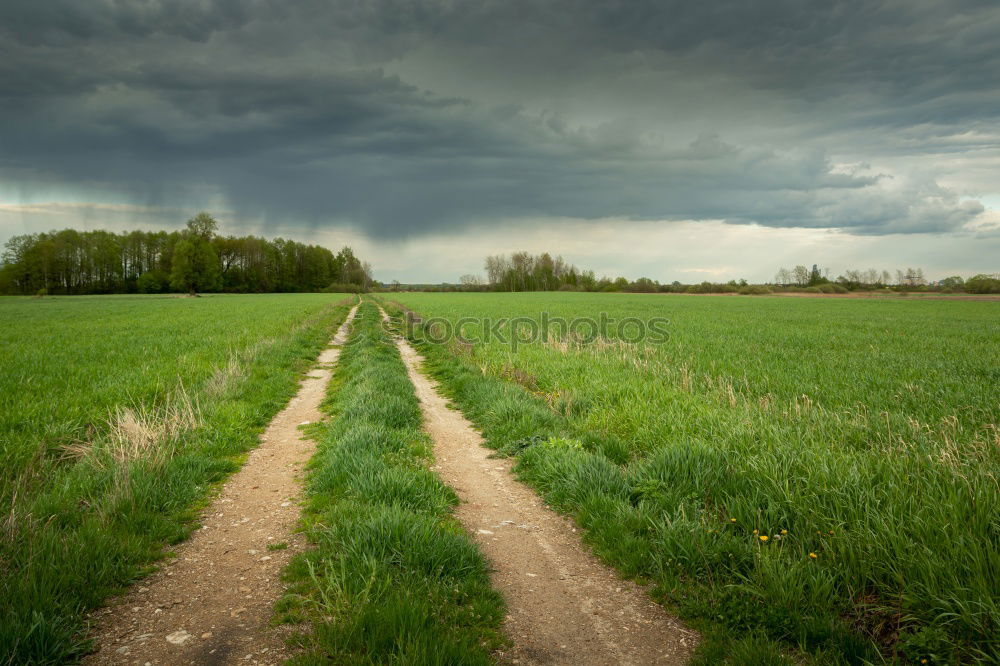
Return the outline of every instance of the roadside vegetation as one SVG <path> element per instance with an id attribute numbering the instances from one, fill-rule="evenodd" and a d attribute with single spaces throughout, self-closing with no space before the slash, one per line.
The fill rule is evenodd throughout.
<path id="1" fill-rule="evenodd" d="M 1000 629 L 1000 535 L 996 509 L 1000 504 L 1000 406 L 997 402 L 1000 326 L 995 303 L 828 300 L 607 297 L 579 294 L 458 295 L 400 294 L 393 315 L 402 318 L 404 306 L 426 318 L 413 328 L 413 339 L 450 396 L 501 454 L 517 456 L 517 472 L 553 505 L 576 519 L 599 555 L 628 575 L 652 583 L 654 594 L 707 633 L 700 657 L 707 663 L 794 659 L 827 663 L 956 663 L 1000 658 L 996 638 Z M 589 343 L 554 330 L 549 340 L 517 345 L 426 342 L 430 319 L 538 317 L 542 311 L 569 319 L 607 312 L 616 318 L 661 316 L 670 319 L 670 338 L 659 345 L 623 341 L 614 331 Z M 474 337 L 483 330 L 470 323 L 464 333 Z"/>
<path id="2" fill-rule="evenodd" d="M 127 296 L 0 300 L 0 466 L 0 496 L 4 507 L 0 535 L 0 663 L 65 663 L 86 652 L 85 613 L 140 576 L 162 555 L 163 545 L 182 541 L 194 525 L 195 512 L 216 484 L 240 466 L 242 454 L 256 444 L 259 433 L 294 393 L 299 378 L 350 310 L 347 296 L 325 295 L 216 296 L 200 299 Z"/>
<path id="3" fill-rule="evenodd" d="M 490 586 L 488 564 L 451 513 L 458 499 L 430 470 L 432 444 L 421 428 L 421 412 L 403 363 L 390 336 L 383 330 L 377 308 L 368 300 L 361 305 L 331 382 L 326 409 L 332 418 L 311 428 L 319 446 L 310 467 L 304 529 L 314 547 L 294 560 L 287 573 L 291 589 L 278 608 L 284 622 L 310 622 L 310 628 L 297 639 L 305 651 L 295 663 L 410 664 L 492 664 L 491 653 L 504 643 L 500 627 L 505 613 L 501 596 Z"/>

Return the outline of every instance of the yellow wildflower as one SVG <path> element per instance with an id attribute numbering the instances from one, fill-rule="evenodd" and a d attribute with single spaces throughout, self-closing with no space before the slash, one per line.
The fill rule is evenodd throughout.
<path id="1" fill-rule="evenodd" d="M 781 532 L 782 535 L 787 535 L 788 533 L 787 529 L 782 529 Z"/>
<path id="2" fill-rule="evenodd" d="M 810 552 L 809 555 L 810 558 L 815 559 L 819 556 L 814 552 Z"/>
<path id="3" fill-rule="evenodd" d="M 734 517 L 729 520 L 733 523 L 737 522 L 737 519 Z"/>
<path id="4" fill-rule="evenodd" d="M 769 537 L 766 535 L 762 535 L 758 538 L 763 542 L 764 542 L 768 541 Z"/>

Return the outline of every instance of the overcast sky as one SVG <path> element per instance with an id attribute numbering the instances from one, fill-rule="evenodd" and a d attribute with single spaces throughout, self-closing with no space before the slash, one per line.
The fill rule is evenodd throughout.
<path id="1" fill-rule="evenodd" d="M 480 270 L 487 253 L 548 250 L 599 273 L 669 280 L 770 279 L 778 266 L 815 263 L 832 269 L 921 266 L 932 277 L 1000 271 L 1000 7 L 995 0 L 798 0 L 685 2 L 661 0 L 4 0 L 0 5 L 0 243 L 15 234 L 62 228 L 176 228 L 201 208 L 217 214 L 224 233 L 278 235 L 335 247 L 348 242 L 374 263 L 377 279 L 437 282 Z"/>

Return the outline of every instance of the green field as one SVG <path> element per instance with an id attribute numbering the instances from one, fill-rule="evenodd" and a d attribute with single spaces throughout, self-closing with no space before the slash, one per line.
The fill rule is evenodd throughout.
<path id="1" fill-rule="evenodd" d="M 820 663 L 890 660 L 937 663 L 997 658 L 1000 629 L 1000 403 L 1000 304 L 989 302 L 930 302 L 596 294 L 412 294 L 387 295 L 425 318 L 413 333 L 417 342 L 446 329 L 430 319 L 541 317 L 663 317 L 670 335 L 663 344 L 621 341 L 614 331 L 589 343 L 553 330 L 547 342 L 420 344 L 434 373 L 494 447 L 519 457 L 518 471 L 554 505 L 575 517 L 600 555 L 630 575 L 655 583 L 655 593 L 712 636 L 702 653 L 704 660 L 795 652 Z M 467 336 L 482 335 L 482 325 L 464 326 Z M 524 322 L 517 327 L 526 340 L 532 327 Z"/>
<path id="2" fill-rule="evenodd" d="M 139 574 L 160 555 L 163 544 L 181 540 L 192 525 L 193 512 L 214 484 L 239 467 L 242 453 L 257 443 L 257 435 L 294 392 L 298 377 L 327 342 L 348 311 L 347 296 L 315 293 L 192 298 L 120 296 L 0 299 L 0 462 L 5 470 L 0 482 L 4 512 L 0 551 L 0 653 L 15 663 L 60 662 L 81 654 L 84 613 Z"/>
<path id="3" fill-rule="evenodd" d="M 561 293 L 403 294 L 378 297 L 427 358 L 429 370 L 500 455 L 517 456 L 517 472 L 558 509 L 574 517 L 596 552 L 702 631 L 701 663 L 957 663 L 1000 660 L 1000 486 L 1000 304 L 992 302 L 810 299 Z M 61 663 L 85 654 L 85 613 L 150 569 L 167 545 L 184 539 L 213 487 L 239 466 L 258 434 L 294 393 L 297 378 L 327 343 L 356 296 L 277 294 L 194 298 L 119 296 L 0 299 L 0 495 L 3 506 L 0 552 L 0 654 L 13 663 Z M 329 388 L 326 421 L 309 427 L 319 445 L 309 473 L 303 527 L 313 547 L 287 570 L 290 591 L 277 610 L 284 620 L 309 622 L 299 662 L 488 663 L 502 644 L 503 601 L 490 585 L 487 563 L 451 515 L 456 495 L 429 470 L 431 450 L 403 364 L 370 303 L 362 306 Z M 600 320 L 602 313 L 614 320 L 596 337 L 587 323 L 569 332 L 551 318 Z M 659 321 L 663 339 L 638 338 L 635 323 L 619 331 L 616 321 Z M 466 341 L 449 338 L 447 323 L 463 318 Z M 551 320 L 546 336 L 531 340 L 543 315 Z"/>

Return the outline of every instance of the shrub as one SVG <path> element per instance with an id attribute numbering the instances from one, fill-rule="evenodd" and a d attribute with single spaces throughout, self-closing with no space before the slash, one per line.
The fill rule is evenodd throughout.
<path id="1" fill-rule="evenodd" d="M 1000 274 L 995 274 L 991 275 L 985 274 L 978 274 L 968 280 L 965 284 L 965 288 L 968 293 L 979 294 L 989 294 L 1000 293 Z"/>
<path id="2" fill-rule="evenodd" d="M 167 284 L 168 280 L 166 275 L 156 271 L 148 271 L 143 273 L 137 278 L 136 286 L 138 293 L 159 293 L 163 291 L 163 287 Z"/>
<path id="3" fill-rule="evenodd" d="M 637 293 L 655 293 L 659 287 L 658 283 L 648 278 L 642 277 L 631 283 L 623 289 L 626 291 Z"/>
<path id="4" fill-rule="evenodd" d="M 738 287 L 734 284 L 718 284 L 705 281 L 699 284 L 689 286 L 684 290 L 688 293 L 737 293 Z"/>
<path id="5" fill-rule="evenodd" d="M 773 293 L 771 288 L 765 285 L 747 285 L 739 289 L 738 293 L 742 295 L 764 295 Z"/>

